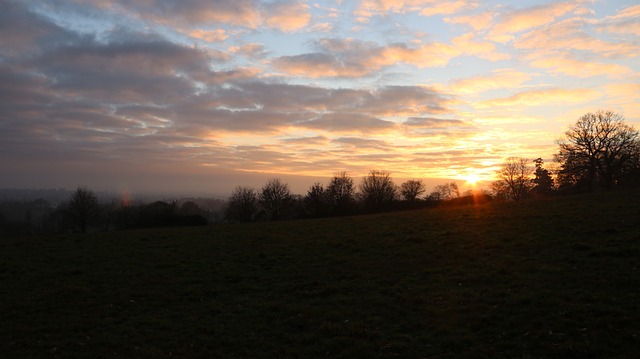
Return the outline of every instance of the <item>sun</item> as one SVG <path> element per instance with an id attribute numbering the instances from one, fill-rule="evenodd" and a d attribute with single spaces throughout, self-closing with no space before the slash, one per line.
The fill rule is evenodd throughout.
<path id="1" fill-rule="evenodd" d="M 466 177 L 466 183 L 470 185 L 475 186 L 480 179 L 478 175 L 474 173 L 469 173 Z"/>

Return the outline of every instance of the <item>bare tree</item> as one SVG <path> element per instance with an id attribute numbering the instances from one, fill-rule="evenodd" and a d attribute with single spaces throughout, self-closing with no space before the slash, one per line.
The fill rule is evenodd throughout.
<path id="1" fill-rule="evenodd" d="M 373 210 L 381 210 L 395 200 L 397 191 L 389 172 L 377 170 L 371 170 L 369 174 L 364 177 L 360 185 L 360 195 L 366 208 Z"/>
<path id="2" fill-rule="evenodd" d="M 228 201 L 228 206 L 226 212 L 226 219 L 235 220 L 242 222 L 249 222 L 253 220 L 257 210 L 257 205 L 258 201 L 256 191 L 250 187 L 238 186 L 233 191 Z"/>
<path id="3" fill-rule="evenodd" d="M 335 175 L 334 175 L 326 189 L 328 200 L 331 212 L 334 214 L 342 215 L 350 213 L 354 200 L 355 192 L 353 180 L 346 172 L 341 172 Z"/>
<path id="4" fill-rule="evenodd" d="M 327 205 L 327 192 L 324 188 L 322 184 L 317 182 L 312 185 L 304 198 L 304 203 L 308 211 L 314 217 L 319 217 L 325 214 Z"/>
<path id="5" fill-rule="evenodd" d="M 454 182 L 449 182 L 451 183 L 446 183 L 442 185 L 438 185 L 434 187 L 427 199 L 439 201 L 444 200 L 451 200 L 460 197 L 458 185 Z"/>
<path id="6" fill-rule="evenodd" d="M 492 184 L 496 197 L 500 198 L 501 197 L 517 201 L 524 199 L 532 187 L 532 183 L 530 177 L 533 172 L 528 160 L 523 158 L 510 157 L 503 163 L 498 171 L 499 180 Z M 505 193 L 495 192 L 500 191 Z"/>
<path id="7" fill-rule="evenodd" d="M 425 187 L 422 180 L 409 180 L 403 183 L 402 182 L 400 189 L 400 193 L 404 199 L 404 200 L 409 201 L 414 201 L 422 194 L 426 191 Z"/>
<path id="8" fill-rule="evenodd" d="M 588 191 L 592 191 L 597 183 L 608 191 L 619 182 L 626 173 L 634 171 L 633 164 L 638 162 L 640 156 L 639 133 L 631 126 L 626 125 L 622 115 L 609 111 L 598 111 L 594 113 L 588 113 L 583 116 L 565 132 L 565 139 L 558 141 L 559 150 L 554 159 L 562 165 L 557 178 L 563 187 L 579 187 L 583 185 Z"/>
<path id="9" fill-rule="evenodd" d="M 67 211 L 75 222 L 80 225 L 81 231 L 84 233 L 88 224 L 99 215 L 99 211 L 100 207 L 98 201 L 97 196 L 85 186 L 77 188 L 73 193 L 68 204 Z"/>
<path id="10" fill-rule="evenodd" d="M 288 185 L 283 183 L 279 179 L 271 179 L 263 186 L 259 195 L 259 203 L 265 211 L 271 220 L 276 220 L 281 219 L 282 214 L 287 205 L 291 202 L 292 198 Z"/>

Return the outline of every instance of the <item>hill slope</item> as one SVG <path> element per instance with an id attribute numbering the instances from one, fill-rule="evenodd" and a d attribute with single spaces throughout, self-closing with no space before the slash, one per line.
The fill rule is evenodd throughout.
<path id="1" fill-rule="evenodd" d="M 630 357 L 640 346 L 640 192 L 627 192 L 558 198 L 533 202 L 442 208 L 347 218 L 174 229 L 113 232 L 0 242 L 0 287 L 5 289 L 0 301 L 0 351 L 4 357 L 165 357 L 169 356 L 190 357 L 387 357 L 434 358 L 483 357 Z"/>

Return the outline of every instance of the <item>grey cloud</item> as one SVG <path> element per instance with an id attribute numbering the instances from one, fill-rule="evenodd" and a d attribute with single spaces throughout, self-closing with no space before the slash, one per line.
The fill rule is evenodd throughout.
<path id="1" fill-rule="evenodd" d="M 464 121 L 452 119 L 425 118 L 425 117 L 409 117 L 403 124 L 407 126 L 413 127 L 426 128 L 436 128 L 459 127 L 466 127 L 467 125 Z"/>
<path id="2" fill-rule="evenodd" d="M 395 123 L 377 118 L 356 113 L 331 113 L 322 115 L 321 115 L 311 120 L 297 123 L 298 126 L 313 129 L 340 132 L 362 132 L 360 133 L 377 132 L 392 129 L 395 125 Z"/>
<path id="3" fill-rule="evenodd" d="M 380 140 L 374 140 L 361 138 L 351 137 L 340 137 L 331 141 L 341 145 L 348 146 L 360 149 L 387 149 L 391 146 L 387 142 Z"/>
<path id="4" fill-rule="evenodd" d="M 0 56 L 10 58 L 15 58 L 23 56 L 31 56 L 43 50 L 76 41 L 82 37 L 57 25 L 43 18 L 39 15 L 29 10 L 27 2 L 23 2 L 7 0 L 0 0 L 0 39 Z"/>
<path id="5" fill-rule="evenodd" d="M 42 55 L 35 63 L 36 67 L 55 81 L 55 87 L 73 92 L 92 93 L 97 96 L 111 100 L 132 101 L 136 102 L 148 100 L 149 96 L 156 96 L 155 101 L 164 101 L 191 93 L 194 89 L 190 79 L 179 75 L 183 74 L 192 78 L 205 80 L 209 77 L 208 58 L 204 52 L 163 41 L 152 42 L 115 43 L 103 45 L 91 42 L 62 47 Z"/>
<path id="6" fill-rule="evenodd" d="M 338 54 L 333 54 L 316 52 L 297 55 L 279 57 L 272 60 L 272 64 L 277 68 L 295 75 L 302 75 L 314 78 L 323 77 L 352 78 L 370 75 L 375 69 L 367 68 L 363 63 L 339 56 Z"/>
<path id="7" fill-rule="evenodd" d="M 127 0 L 106 1 L 102 0 L 88 0 L 95 6 L 101 9 L 107 9 L 114 3 L 121 5 L 116 9 L 150 20 L 161 23 L 171 22 L 183 25 L 206 24 L 213 22 L 218 22 L 251 27 L 255 25 L 258 15 L 258 3 L 253 0 L 149 0 L 145 1 Z"/>
<path id="8" fill-rule="evenodd" d="M 280 57 L 273 60 L 274 66 L 288 72 L 299 75 L 303 75 L 311 77 L 339 77 L 349 78 L 367 76 L 372 74 L 377 71 L 382 67 L 373 60 L 381 54 L 384 49 L 373 42 L 369 42 L 354 40 L 324 38 L 314 42 L 312 45 L 316 51 L 304 54 Z"/>
<path id="9" fill-rule="evenodd" d="M 451 119 L 442 119 L 427 117 L 409 117 L 402 125 L 408 135 L 415 136 L 435 136 L 457 137 L 461 138 L 475 131 L 477 129 L 472 125 L 461 120 Z"/>
<path id="10" fill-rule="evenodd" d="M 322 136 L 314 136 L 312 137 L 306 137 L 288 138 L 281 141 L 285 143 L 287 144 L 300 145 L 323 145 L 327 144 L 329 141 L 328 137 Z"/>

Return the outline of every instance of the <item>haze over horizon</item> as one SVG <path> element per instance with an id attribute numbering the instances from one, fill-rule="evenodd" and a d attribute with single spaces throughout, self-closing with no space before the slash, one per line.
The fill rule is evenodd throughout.
<path id="1" fill-rule="evenodd" d="M 81 184 L 97 190 L 184 193 L 228 193 L 237 185 L 261 186 L 268 178 L 279 177 L 302 195 L 315 180 L 325 183 L 334 174 L 345 170 L 357 181 L 371 169 L 388 170 L 398 184 L 404 179 L 424 179 L 428 187 L 450 179 L 462 183 L 472 177 L 490 182 L 497 167 L 508 157 L 542 158 L 549 164 L 557 147 L 554 141 L 583 114 L 603 109 L 623 113 L 626 123 L 640 129 L 640 6 L 634 1 L 533 1 L 337 0 L 327 1 L 187 0 L 59 0 L 40 2 L 0 0 L 0 168 L 0 188 L 72 188 Z"/>

